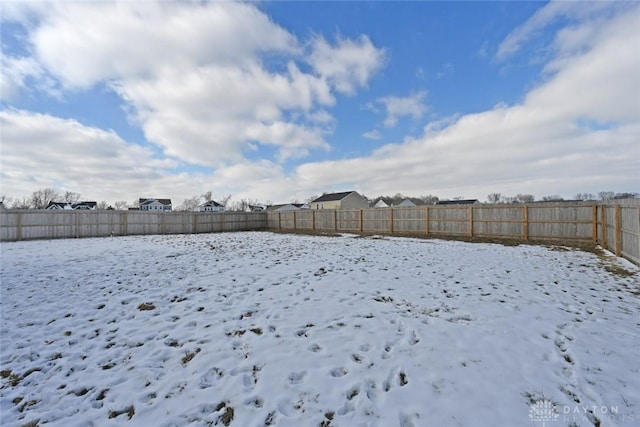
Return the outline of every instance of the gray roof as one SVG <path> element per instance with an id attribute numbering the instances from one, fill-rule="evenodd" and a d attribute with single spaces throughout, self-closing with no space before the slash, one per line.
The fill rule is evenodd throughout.
<path id="1" fill-rule="evenodd" d="M 170 205 L 172 204 L 170 199 L 165 199 L 145 198 L 140 198 L 139 201 L 140 206 L 141 206 L 152 203 L 155 201 L 159 202 L 163 205 Z"/>
<path id="2" fill-rule="evenodd" d="M 351 194 L 356 192 L 354 191 L 346 191 L 348 192 L 332 193 L 325 194 L 314 200 L 312 202 L 338 201 L 343 199 L 350 195 Z"/>
<path id="3" fill-rule="evenodd" d="M 462 199 L 458 200 L 445 200 L 439 201 L 435 204 L 440 205 L 444 205 L 465 204 L 473 204 L 478 203 L 478 199 Z"/>
<path id="4" fill-rule="evenodd" d="M 208 201 L 200 206 L 204 207 L 212 206 L 215 207 L 222 207 L 222 205 L 215 201 L 211 200 L 212 201 Z"/>

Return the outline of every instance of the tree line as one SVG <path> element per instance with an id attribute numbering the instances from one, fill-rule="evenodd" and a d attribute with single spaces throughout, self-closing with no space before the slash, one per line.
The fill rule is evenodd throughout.
<path id="1" fill-rule="evenodd" d="M 60 192 L 50 187 L 34 191 L 31 195 L 13 199 L 0 194 L 0 201 L 6 209 L 46 209 L 51 202 L 57 202 L 78 203 L 82 198 L 80 193 L 69 191 Z M 256 199 L 246 198 L 235 200 L 229 195 L 214 196 L 212 190 L 207 192 L 184 199 L 182 203 L 174 206 L 174 210 L 181 211 L 193 211 L 200 205 L 214 200 L 221 205 L 228 211 L 246 211 L 255 206 L 265 206 L 272 205 L 271 200 L 263 203 Z M 567 201 L 561 195 L 552 195 L 544 196 L 538 200 L 532 194 L 518 194 L 514 196 L 503 195 L 497 192 L 487 195 L 487 203 L 498 204 L 531 203 L 536 201 L 549 202 Z M 390 206 L 396 206 L 408 199 L 416 205 L 433 205 L 442 199 L 434 195 L 406 196 L 400 193 L 394 195 L 378 196 L 370 200 L 371 207 L 381 200 Z M 620 199 L 639 198 L 640 193 L 602 191 L 596 194 L 590 193 L 576 193 L 571 201 L 604 201 Z M 102 210 L 106 209 L 125 210 L 139 207 L 139 199 L 129 202 L 121 200 L 110 204 L 105 201 L 97 202 L 96 209 Z M 304 201 L 308 204 L 318 196 L 311 196 Z M 465 199 L 461 195 L 452 199 Z M 299 203 L 297 199 L 290 203 Z"/>

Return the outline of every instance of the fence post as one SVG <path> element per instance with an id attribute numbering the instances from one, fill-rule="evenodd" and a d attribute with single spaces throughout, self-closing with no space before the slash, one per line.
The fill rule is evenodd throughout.
<path id="1" fill-rule="evenodd" d="M 363 209 L 360 209 L 360 213 L 359 217 L 360 221 L 360 233 L 363 233 L 364 228 L 363 225 Z"/>
<path id="2" fill-rule="evenodd" d="M 621 207 L 618 203 L 615 207 L 615 252 L 616 256 L 620 257 L 622 252 L 622 238 L 621 215 Z"/>
<path id="3" fill-rule="evenodd" d="M 79 211 L 75 211 L 74 213 L 75 219 L 75 237 L 78 238 L 79 238 L 80 233 L 79 232 Z"/>
<path id="4" fill-rule="evenodd" d="M 601 215 L 601 219 L 602 241 L 602 245 L 604 249 L 608 249 L 608 238 L 607 234 L 608 234 L 606 217 L 607 211 L 607 206 L 603 204 L 601 207 L 602 212 Z"/>
<path id="5" fill-rule="evenodd" d="M 592 240 L 594 244 L 597 244 L 597 206 L 595 203 L 592 207 Z"/>
<path id="6" fill-rule="evenodd" d="M 312 228 L 314 232 L 316 229 L 316 219 L 315 210 L 312 210 Z"/>
<path id="7" fill-rule="evenodd" d="M 529 217 L 528 212 L 529 214 L 528 206 L 524 205 L 526 206 L 523 206 L 523 237 L 525 241 L 529 239 Z"/>
<path id="8" fill-rule="evenodd" d="M 472 237 L 473 237 L 473 208 L 471 205 L 468 210 L 468 218 L 469 222 L 468 226 L 469 230 L 469 236 Z"/>
<path id="9" fill-rule="evenodd" d="M 281 220 L 281 212 L 277 212 L 278 214 L 278 229 L 280 230 L 282 229 Z"/>
<path id="10" fill-rule="evenodd" d="M 334 209 L 334 226 L 336 233 L 338 230 L 338 220 L 337 209 Z"/>
<path id="11" fill-rule="evenodd" d="M 192 234 L 196 234 L 197 232 L 197 213 L 195 212 L 193 213 L 192 222 Z"/>
<path id="12" fill-rule="evenodd" d="M 293 225 L 294 231 L 297 230 L 296 216 L 296 212 L 294 209 L 293 214 Z"/>
<path id="13" fill-rule="evenodd" d="M 428 235 L 429 233 L 429 208 L 427 207 L 425 207 L 425 234 Z"/>
<path id="14" fill-rule="evenodd" d="M 22 240 L 22 218 L 23 214 L 22 212 L 18 212 L 17 215 L 16 224 L 17 226 L 16 237 L 18 241 Z"/>

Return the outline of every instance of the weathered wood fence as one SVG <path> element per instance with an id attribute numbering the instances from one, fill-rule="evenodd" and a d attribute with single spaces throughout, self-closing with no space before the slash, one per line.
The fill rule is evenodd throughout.
<path id="1" fill-rule="evenodd" d="M 2 210 L 0 214 L 0 241 L 9 241 L 39 239 L 70 238 L 159 234 L 188 234 L 230 231 L 261 230 L 266 228 L 266 217 L 264 213 L 225 212 L 221 213 L 201 212 L 157 212 L 104 210 L 100 211 L 58 211 L 36 210 Z"/>
<path id="2" fill-rule="evenodd" d="M 611 251 L 640 265 L 640 206 L 581 204 L 570 205 L 564 204 L 484 205 L 477 204 L 453 206 L 424 206 L 405 208 L 376 208 L 357 210 L 308 210 L 267 212 L 267 228 L 288 231 L 377 233 L 440 236 L 454 236 L 514 239 L 525 241 L 544 240 L 572 241 L 599 244 Z"/>
<path id="3" fill-rule="evenodd" d="M 156 234 L 188 234 L 230 231 L 269 230 L 400 234 L 436 236 L 457 236 L 514 239 L 525 241 L 544 240 L 572 241 L 599 244 L 614 253 L 640 265 L 640 205 L 609 204 L 525 204 L 521 205 L 471 205 L 398 208 L 375 208 L 359 210 L 308 210 L 246 213 L 240 212 L 209 213 L 205 212 L 178 212 L 160 213 L 137 211 L 76 211 L 8 210 L 0 211 L 0 241 Z"/>

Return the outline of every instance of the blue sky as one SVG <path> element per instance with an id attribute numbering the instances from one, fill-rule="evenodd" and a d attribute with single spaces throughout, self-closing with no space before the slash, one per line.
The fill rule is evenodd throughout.
<path id="1" fill-rule="evenodd" d="M 577 193 L 606 191 L 631 192 L 640 191 L 640 6 L 634 2 L 177 2 L 56 2 L 29 3 L 8 1 L 1 4 L 2 35 L 0 193 L 9 198 L 20 198 L 46 186 L 80 193 L 84 199 L 131 202 L 139 197 L 172 197 L 174 204 L 211 190 L 214 196 L 279 203 L 305 199 L 325 192 L 355 189 L 370 197 L 397 193 L 485 199 L 489 193 L 573 196 Z"/>

